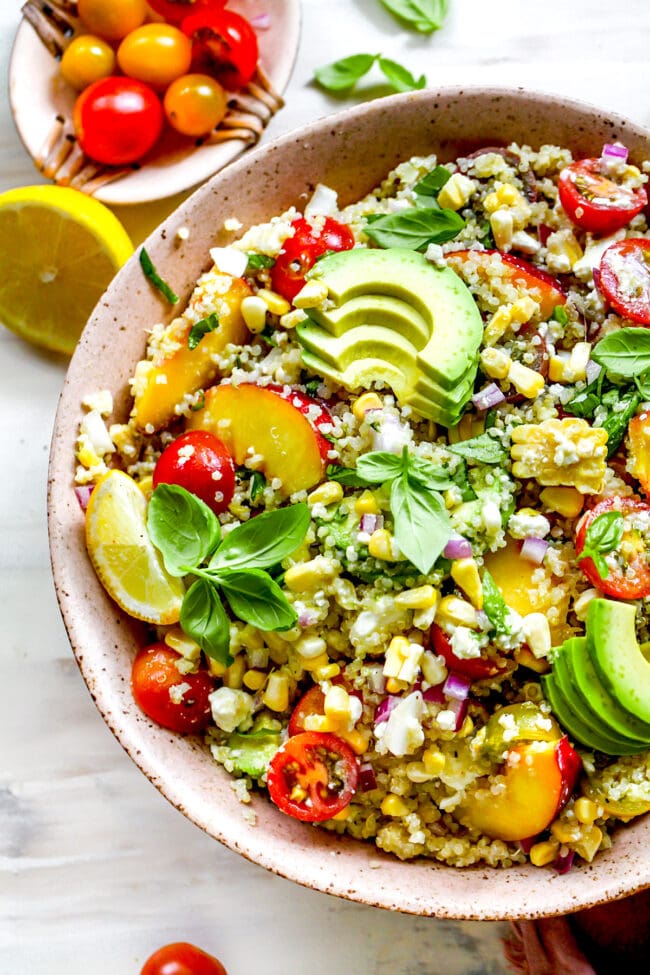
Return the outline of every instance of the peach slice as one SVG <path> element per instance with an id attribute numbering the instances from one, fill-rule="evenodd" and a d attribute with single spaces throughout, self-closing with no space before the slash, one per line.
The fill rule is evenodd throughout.
<path id="1" fill-rule="evenodd" d="M 133 415 L 138 427 L 143 430 L 149 427 L 160 430 L 174 417 L 175 408 L 183 399 L 184 395 L 193 393 L 212 382 L 219 371 L 212 358 L 230 344 L 240 345 L 248 341 L 249 333 L 240 311 L 241 301 L 252 292 L 243 279 L 213 271 L 211 276 L 216 294 L 210 298 L 211 309 L 219 318 L 219 327 L 205 335 L 193 350 L 188 347 L 188 338 L 192 325 L 184 318 L 177 318 L 167 327 L 152 360 L 141 360 L 136 367 L 133 389 L 134 395 Z"/>
<path id="2" fill-rule="evenodd" d="M 490 837 L 508 842 L 522 840 L 538 835 L 549 826 L 571 795 L 582 761 L 564 736 L 558 741 L 533 741 L 517 745 L 509 751 L 502 773 L 504 786 L 495 793 L 491 792 L 489 780 L 481 780 L 473 792 L 457 809 L 455 814 L 461 823 Z"/>
<path id="3" fill-rule="evenodd" d="M 221 439 L 239 466 L 254 454 L 262 457 L 258 467 L 268 479 L 279 478 L 282 482 L 281 492 L 286 495 L 311 487 L 323 479 L 329 444 L 318 430 L 313 427 L 303 411 L 308 398 L 276 387 L 264 387 L 253 384 L 241 384 L 237 386 L 223 384 L 206 390 L 204 408 L 188 418 L 188 428 L 209 430 Z M 318 412 L 323 409 L 318 404 L 313 403 Z"/>

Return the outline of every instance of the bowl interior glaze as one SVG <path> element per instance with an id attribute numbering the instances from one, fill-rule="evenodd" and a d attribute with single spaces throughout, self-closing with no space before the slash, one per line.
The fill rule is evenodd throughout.
<path id="1" fill-rule="evenodd" d="M 89 689 L 103 717 L 134 761 L 170 802 L 207 833 L 250 860 L 303 885 L 363 903 L 416 914 L 482 920 L 545 916 L 574 910 L 624 896 L 650 884 L 650 816 L 617 831 L 612 849 L 565 876 L 527 866 L 501 870 L 477 868 L 455 869 L 425 860 L 403 863 L 358 840 L 335 836 L 284 816 L 262 795 L 252 799 L 258 825 L 247 824 L 224 770 L 216 765 L 200 742 L 175 736 L 150 722 L 136 707 L 130 693 L 130 664 L 142 634 L 108 598 L 91 569 L 85 550 L 82 518 L 73 490 L 74 446 L 84 393 L 106 387 L 114 393 L 116 419 L 124 419 L 128 406 L 128 380 L 145 349 L 146 329 L 174 314 L 143 277 L 136 257 L 124 267 L 96 307 L 72 360 L 58 410 L 51 453 L 49 509 L 52 564 L 59 602 L 74 652 Z M 246 228 L 294 204 L 302 207 L 319 181 L 336 188 L 344 205 L 375 187 L 396 163 L 415 154 L 438 152 L 443 161 L 481 146 L 521 141 L 537 147 L 547 142 L 571 147 L 577 155 L 598 155 L 604 142 L 623 141 L 634 159 L 650 157 L 650 134 L 628 121 L 580 103 L 514 90 L 447 89 L 389 97 L 318 121 L 238 160 L 201 188 L 150 237 L 146 245 L 159 272 L 186 302 L 197 278 L 209 265 L 209 247 L 227 243 L 234 236 L 224 229 L 224 220 L 236 216 Z M 190 228 L 190 239 L 180 242 L 176 235 L 180 227 Z"/>

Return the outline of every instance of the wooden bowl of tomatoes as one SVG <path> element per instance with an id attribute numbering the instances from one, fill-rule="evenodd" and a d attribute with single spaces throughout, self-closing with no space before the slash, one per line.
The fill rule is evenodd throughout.
<path id="1" fill-rule="evenodd" d="M 281 94 L 288 82 L 299 40 L 299 0 L 276 5 L 271 12 L 263 0 L 55 0 L 50 4 L 29 0 L 14 44 L 10 68 L 10 98 L 15 121 L 23 143 L 44 175 L 61 185 L 70 185 L 111 204 L 139 203 L 163 198 L 197 185 L 256 142 L 282 102 Z"/>

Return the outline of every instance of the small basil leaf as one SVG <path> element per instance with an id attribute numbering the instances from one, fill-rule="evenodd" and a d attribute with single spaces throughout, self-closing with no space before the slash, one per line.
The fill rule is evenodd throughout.
<path id="1" fill-rule="evenodd" d="M 415 207 L 411 209 L 380 216 L 374 220 L 366 222 L 363 232 L 381 248 L 403 247 L 419 251 L 431 243 L 441 244 L 454 238 L 466 224 L 463 218 L 453 210 Z"/>
<path id="2" fill-rule="evenodd" d="M 183 631 L 195 641 L 207 655 L 227 666 L 234 660 L 229 651 L 230 633 L 230 623 L 215 586 L 205 579 L 199 577 L 185 594 L 181 609 L 180 624 Z"/>
<path id="3" fill-rule="evenodd" d="M 262 472 L 258 471 L 254 471 L 251 476 L 250 483 L 249 496 L 252 503 L 254 503 L 263 492 L 267 484 L 266 478 Z"/>
<path id="4" fill-rule="evenodd" d="M 601 426 L 608 432 L 607 451 L 607 459 L 611 458 L 617 451 L 626 433 L 630 421 L 635 414 L 640 400 L 640 395 L 637 392 L 620 397 L 617 403 L 618 409 L 612 409 Z"/>
<path id="5" fill-rule="evenodd" d="M 361 456 L 358 460 L 356 470 L 357 476 L 363 479 L 368 484 L 380 484 L 398 477 L 403 471 L 403 459 L 386 451 L 374 451 Z"/>
<path id="6" fill-rule="evenodd" d="M 172 304 L 178 303 L 180 299 L 175 293 L 167 282 L 162 279 L 156 270 L 150 257 L 144 246 L 142 246 L 139 255 L 139 261 L 144 274 L 154 287 Z"/>
<path id="7" fill-rule="evenodd" d="M 379 67 L 393 88 L 398 92 L 404 92 L 423 89 L 426 85 L 426 75 L 421 75 L 419 79 L 415 79 L 414 75 L 397 62 L 382 56 L 378 60 Z"/>
<path id="8" fill-rule="evenodd" d="M 166 570 L 172 575 L 180 577 L 199 565 L 211 555 L 219 541 L 220 529 L 218 520 L 209 507 L 197 497 L 178 485 L 160 484 L 155 489 L 150 500 L 147 513 L 147 530 L 152 542 L 161 551 Z"/>
<path id="9" fill-rule="evenodd" d="M 227 535 L 217 550 L 209 565 L 210 570 L 225 570 L 267 568 L 276 564 L 296 550 L 303 541 L 310 524 L 310 514 L 308 506 L 304 502 L 261 514 L 238 526 Z"/>
<path id="10" fill-rule="evenodd" d="M 441 28 L 448 10 L 448 0 L 381 0 L 382 3 L 391 14 L 408 26 L 422 33 L 431 33 Z"/>
<path id="11" fill-rule="evenodd" d="M 506 634 L 510 632 L 510 628 L 507 622 L 509 611 L 502 594 L 488 570 L 485 568 L 482 579 L 483 609 L 490 622 L 498 634 Z"/>
<path id="12" fill-rule="evenodd" d="M 615 550 L 619 546 L 623 536 L 624 528 L 624 520 L 622 514 L 616 511 L 611 511 L 603 513 L 595 518 L 587 528 L 583 550 L 578 557 L 579 561 L 588 557 L 596 561 L 595 556 L 601 556 Z"/>
<path id="13" fill-rule="evenodd" d="M 641 375 L 650 369 L 650 329 L 643 327 L 626 327 L 614 332 L 610 333 L 597 343 L 592 351 L 591 358 L 604 367 L 607 371 L 619 376 L 630 378 Z"/>
<path id="14" fill-rule="evenodd" d="M 323 88 L 333 91 L 341 91 L 353 87 L 371 68 L 379 55 L 359 53 L 317 68 L 314 73 L 315 79 Z"/>
<path id="15" fill-rule="evenodd" d="M 500 464 L 507 458 L 507 452 L 500 442 L 492 437 L 488 433 L 451 445 L 446 449 L 466 459 L 486 464 Z"/>
<path id="16" fill-rule="evenodd" d="M 650 400 L 650 372 L 639 377 L 635 377 L 635 383 L 641 395 L 644 400 Z"/>
<path id="17" fill-rule="evenodd" d="M 275 259 L 272 257 L 254 252 L 247 252 L 248 263 L 246 270 L 250 270 L 265 269 L 273 267 L 275 263 Z"/>
<path id="18" fill-rule="evenodd" d="M 362 477 L 357 473 L 356 469 L 348 468 L 335 464 L 328 464 L 326 470 L 327 479 L 336 481 L 344 486 L 353 487 L 364 487 L 371 483 Z"/>
<path id="19" fill-rule="evenodd" d="M 438 165 L 414 186 L 414 192 L 421 196 L 436 196 L 451 177 L 451 172 L 444 166 Z"/>
<path id="20" fill-rule="evenodd" d="M 188 335 L 188 346 L 190 350 L 195 350 L 205 335 L 218 329 L 219 325 L 219 317 L 215 312 L 197 322 L 192 327 Z"/>
<path id="21" fill-rule="evenodd" d="M 564 405 L 564 410 L 572 415 L 583 418 L 593 418 L 596 409 L 600 404 L 600 399 L 595 389 L 595 385 L 586 388 L 572 398 L 569 402 Z"/>
<path id="22" fill-rule="evenodd" d="M 569 318 L 564 306 L 560 305 L 554 306 L 553 312 L 551 316 L 552 320 L 553 320 L 564 326 L 568 325 Z"/>
<path id="23" fill-rule="evenodd" d="M 415 484 L 430 491 L 436 491 L 447 490 L 455 484 L 453 477 L 444 469 L 425 459 L 416 456 L 408 455 L 406 459 L 406 466 L 408 479 L 411 484 Z"/>
<path id="24" fill-rule="evenodd" d="M 280 587 L 267 573 L 259 569 L 248 569 L 244 571 L 220 571 L 218 582 L 234 614 L 240 619 L 264 631 L 283 631 L 291 628 L 297 623 L 297 614 Z"/>
<path id="25" fill-rule="evenodd" d="M 449 540 L 452 532 L 450 520 L 443 501 L 439 495 L 409 483 L 407 476 L 403 475 L 393 481 L 391 488 L 390 505 L 394 521 L 394 531 L 397 544 L 404 555 L 425 575 L 430 571 Z"/>

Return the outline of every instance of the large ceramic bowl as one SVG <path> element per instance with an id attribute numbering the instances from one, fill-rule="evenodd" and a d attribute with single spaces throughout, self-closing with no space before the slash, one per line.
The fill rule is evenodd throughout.
<path id="1" fill-rule="evenodd" d="M 248 825 L 223 769 L 215 764 L 200 741 L 177 736 L 153 724 L 135 707 L 129 687 L 130 664 L 141 634 L 108 598 L 95 577 L 85 552 L 82 517 L 72 489 L 74 442 L 84 393 L 106 387 L 114 393 L 118 419 L 127 411 L 128 380 L 145 347 L 146 329 L 173 314 L 146 282 L 135 258 L 122 270 L 96 308 L 72 361 L 57 415 L 52 451 L 49 502 L 52 562 L 59 601 L 74 652 L 91 693 L 107 724 L 139 767 L 172 804 L 206 832 L 250 860 L 306 886 L 368 904 L 424 915 L 483 920 L 551 915 L 615 899 L 650 885 L 650 816 L 617 831 L 612 849 L 564 876 L 526 865 L 507 869 L 451 868 L 426 860 L 403 863 L 368 844 L 333 835 L 282 815 L 263 795 L 252 799 L 258 825 Z M 650 157 L 650 134 L 630 122 L 582 104 L 519 91 L 452 89 L 389 97 L 316 122 L 242 158 L 201 188 L 152 235 L 146 245 L 160 273 L 187 300 L 195 280 L 209 265 L 208 248 L 231 240 L 223 220 L 236 216 L 246 227 L 295 204 L 302 206 L 319 180 L 337 189 L 343 205 L 369 191 L 399 160 L 435 151 L 447 160 L 466 150 L 518 140 L 537 146 L 547 142 L 568 145 L 579 155 L 598 155 L 603 143 L 619 139 L 630 148 L 632 158 Z M 175 232 L 184 225 L 190 229 L 190 237 L 179 246 Z"/>

